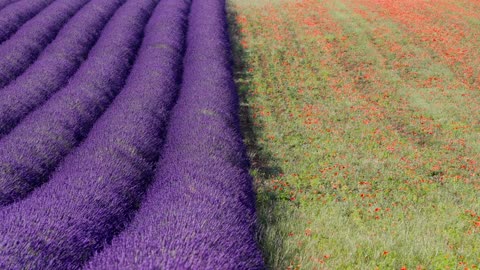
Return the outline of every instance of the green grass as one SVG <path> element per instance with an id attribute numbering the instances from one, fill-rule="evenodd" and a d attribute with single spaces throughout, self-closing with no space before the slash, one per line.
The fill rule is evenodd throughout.
<path id="1" fill-rule="evenodd" d="M 471 90 L 461 74 L 462 69 L 475 63 L 474 59 L 461 66 L 453 66 L 443 59 L 438 48 L 423 42 L 406 26 L 393 19 L 383 17 L 364 0 L 320 1 L 262 0 L 253 2 L 229 0 L 229 13 L 231 33 L 234 48 L 235 74 L 242 103 L 241 108 L 245 139 L 253 165 L 251 172 L 255 178 L 260 233 L 258 239 L 270 269 L 442 269 L 459 269 L 480 267 L 480 228 L 476 224 L 480 210 L 478 199 L 480 191 L 479 169 L 480 155 L 480 92 Z M 449 25 L 448 16 L 432 19 L 433 26 Z M 476 27 L 471 18 L 466 18 L 460 22 Z M 480 41 L 471 39 L 459 45 Z"/>

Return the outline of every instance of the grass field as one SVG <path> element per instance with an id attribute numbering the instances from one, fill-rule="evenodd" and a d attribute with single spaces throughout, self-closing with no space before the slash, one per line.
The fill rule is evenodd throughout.
<path id="1" fill-rule="evenodd" d="M 242 116 L 245 137 L 253 164 L 252 172 L 256 181 L 260 232 L 259 239 L 268 266 L 272 269 L 476 269 L 480 267 L 480 86 L 480 2 L 473 0 L 263 0 L 253 1 L 229 0 L 229 16 L 234 46 L 237 82 L 242 101 Z"/>

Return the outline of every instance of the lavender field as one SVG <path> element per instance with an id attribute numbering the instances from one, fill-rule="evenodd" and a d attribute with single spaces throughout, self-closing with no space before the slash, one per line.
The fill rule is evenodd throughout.
<path id="1" fill-rule="evenodd" d="M 225 0 L 0 0 L 0 269 L 264 269 L 263 259 L 256 240 L 255 194 L 249 170 L 249 163 L 240 129 L 238 98 L 232 74 L 232 61 L 227 24 Z"/>

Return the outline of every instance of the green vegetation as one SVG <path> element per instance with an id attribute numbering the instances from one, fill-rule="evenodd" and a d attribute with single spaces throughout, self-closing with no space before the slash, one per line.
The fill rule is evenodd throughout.
<path id="1" fill-rule="evenodd" d="M 231 30 L 235 56 L 237 82 L 242 100 L 242 115 L 245 137 L 253 164 L 252 171 L 257 185 L 260 234 L 259 238 L 268 264 L 272 269 L 471 269 L 480 267 L 480 167 L 480 99 L 477 58 L 480 44 L 478 25 L 480 6 L 463 1 L 442 0 L 434 6 L 422 1 L 377 2 L 369 0 L 350 0 L 334 1 L 304 0 L 250 1 L 231 0 L 229 5 Z M 452 55 L 449 50 L 453 45 L 464 56 Z M 452 30 L 452 19 L 458 27 Z"/>

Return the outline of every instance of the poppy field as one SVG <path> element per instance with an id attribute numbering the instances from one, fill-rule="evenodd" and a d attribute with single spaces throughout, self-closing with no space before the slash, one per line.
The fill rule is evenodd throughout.
<path id="1" fill-rule="evenodd" d="M 480 2 L 473 0 L 303 0 L 246 1 L 229 0 L 228 10 L 235 65 L 235 80 L 239 89 L 241 121 L 257 194 L 258 238 L 267 267 L 274 269 L 479 269 L 480 262 Z"/>

